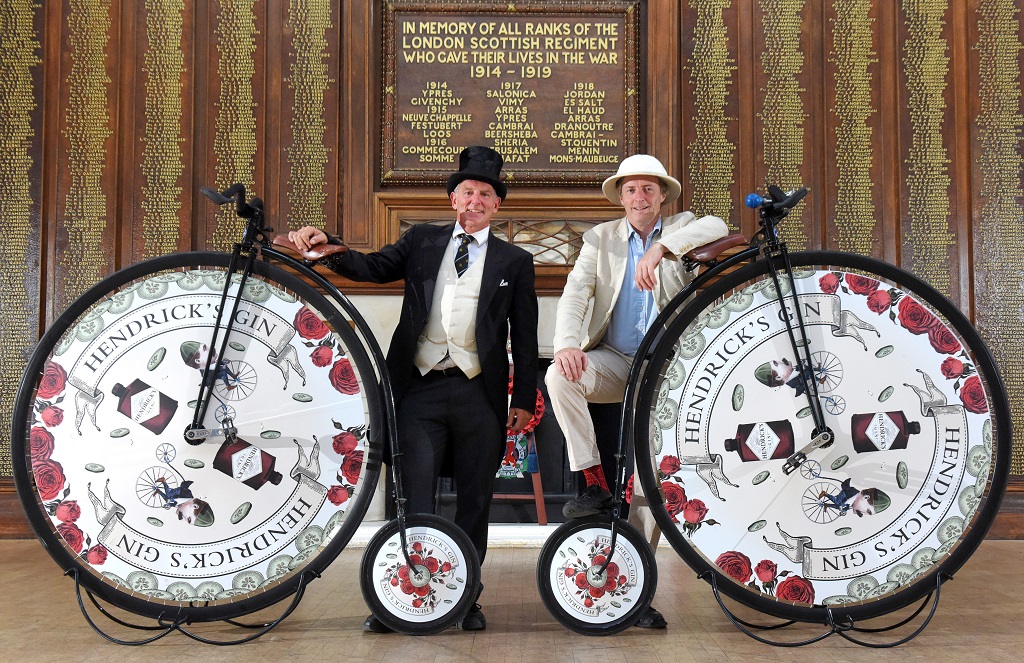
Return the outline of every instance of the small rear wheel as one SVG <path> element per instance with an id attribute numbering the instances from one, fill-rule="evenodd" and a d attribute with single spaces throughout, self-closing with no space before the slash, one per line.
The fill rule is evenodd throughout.
<path id="1" fill-rule="evenodd" d="M 408 561 L 401 548 L 401 526 L 399 520 L 393 520 L 384 525 L 370 541 L 362 558 L 360 577 L 363 596 L 373 615 L 392 630 L 410 635 L 430 635 L 446 629 L 465 617 L 479 594 L 480 580 L 480 565 L 472 542 L 462 530 L 451 522 L 431 514 L 417 514 L 405 517 L 405 533 Z"/>
<path id="2" fill-rule="evenodd" d="M 602 515 L 570 521 L 562 525 L 549 537 L 542 550 L 537 569 L 538 587 L 545 606 L 562 625 L 577 633 L 588 635 L 611 635 L 633 626 L 650 604 L 656 590 L 657 572 L 654 554 L 639 532 L 623 520 L 616 521 L 617 534 L 614 551 L 611 550 L 611 524 Z M 612 560 L 605 566 L 609 554 Z"/>

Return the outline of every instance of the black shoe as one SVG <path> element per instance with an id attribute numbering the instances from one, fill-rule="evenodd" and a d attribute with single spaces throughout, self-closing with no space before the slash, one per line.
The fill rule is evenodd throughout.
<path id="1" fill-rule="evenodd" d="M 482 612 L 480 604 L 475 604 L 463 619 L 458 623 L 458 627 L 462 630 L 469 631 L 478 631 L 486 629 L 486 620 Z"/>
<path id="2" fill-rule="evenodd" d="M 639 628 L 662 629 L 667 628 L 667 622 L 661 613 L 652 607 L 649 606 L 634 625 Z"/>
<path id="3" fill-rule="evenodd" d="M 571 519 L 606 513 L 610 513 L 612 505 L 612 496 L 609 491 L 595 484 L 587 487 L 580 496 L 572 500 L 567 501 L 562 510 L 564 517 Z"/>
<path id="4" fill-rule="evenodd" d="M 363 630 L 366 632 L 376 633 L 380 634 L 393 632 L 393 630 L 382 622 L 375 616 L 371 614 L 371 615 L 367 617 L 363 624 Z"/>

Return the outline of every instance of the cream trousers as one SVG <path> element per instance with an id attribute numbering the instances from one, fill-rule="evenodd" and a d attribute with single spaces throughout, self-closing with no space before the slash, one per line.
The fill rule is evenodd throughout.
<path id="1" fill-rule="evenodd" d="M 587 352 L 588 366 L 578 382 L 569 381 L 560 374 L 555 364 L 550 365 L 546 375 L 549 402 L 565 438 L 571 471 L 579 471 L 601 463 L 596 440 L 596 434 L 592 418 L 587 407 L 588 403 L 622 403 L 632 359 L 603 344 Z M 628 522 L 642 532 L 654 550 L 660 539 L 660 532 L 649 509 L 640 482 L 637 478 L 634 482 L 634 494 Z"/>

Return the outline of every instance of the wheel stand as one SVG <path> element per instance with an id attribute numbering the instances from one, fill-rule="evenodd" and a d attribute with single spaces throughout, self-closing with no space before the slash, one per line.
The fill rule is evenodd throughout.
<path id="1" fill-rule="evenodd" d="M 793 620 L 771 625 L 760 625 L 747 622 L 734 615 L 724 603 L 718 587 L 715 572 L 708 571 L 698 575 L 699 579 L 706 580 L 711 584 L 715 598 L 722 610 L 737 629 L 749 637 L 761 643 L 779 647 L 797 647 L 815 643 L 835 634 L 855 644 L 872 648 L 890 648 L 905 644 L 919 635 L 929 624 L 936 611 L 940 596 L 940 589 L 943 582 L 951 580 L 952 576 L 940 573 L 936 577 L 935 589 L 922 599 L 921 603 L 912 615 L 898 622 L 887 626 L 876 628 L 857 627 L 854 620 L 850 619 L 840 622 L 835 620 L 831 608 L 827 610 L 826 630 L 822 633 L 806 640 L 789 642 L 773 640 L 757 635 L 752 629 L 766 631 L 782 629 L 798 622 Z M 865 641 L 850 634 L 874 634 L 885 633 L 906 625 L 919 616 L 928 604 L 931 600 L 931 607 L 925 619 L 915 631 L 906 637 L 893 641 L 880 643 Z"/>
<path id="2" fill-rule="evenodd" d="M 117 624 L 132 629 L 144 631 L 160 631 L 156 635 L 138 640 L 123 640 L 112 636 L 99 627 L 89 614 L 82 598 L 83 589 L 80 583 L 78 569 L 71 569 L 64 574 L 74 577 L 76 596 L 81 611 L 86 621 L 95 632 L 108 641 L 115 644 L 130 646 L 144 645 L 160 639 L 173 631 L 178 631 L 188 637 L 201 643 L 222 646 L 243 644 L 257 639 L 272 630 L 294 611 L 303 597 L 306 586 L 310 581 L 320 577 L 319 573 L 304 571 L 300 574 L 298 584 L 291 602 L 280 616 L 269 622 L 258 624 L 247 624 L 230 619 L 220 620 L 224 623 L 243 629 L 259 629 L 258 632 L 233 640 L 214 640 L 199 635 L 185 628 L 193 623 L 187 616 L 158 616 L 154 625 L 132 624 L 116 617 L 101 605 L 93 593 L 88 590 L 83 590 L 93 605 L 101 614 Z M 193 607 L 202 607 L 203 602 L 194 602 Z"/>

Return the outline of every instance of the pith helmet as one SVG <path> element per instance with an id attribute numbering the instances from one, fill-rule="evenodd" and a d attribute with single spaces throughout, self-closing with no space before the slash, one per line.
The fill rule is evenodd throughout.
<path id="1" fill-rule="evenodd" d="M 676 200 L 681 192 L 681 186 L 678 180 L 669 176 L 663 164 L 655 157 L 644 154 L 639 154 L 628 157 L 621 162 L 615 175 L 608 178 L 603 182 L 602 189 L 605 196 L 613 203 L 619 204 L 618 184 L 624 178 L 640 176 L 654 177 L 661 181 L 666 193 L 665 203 L 670 203 Z"/>

